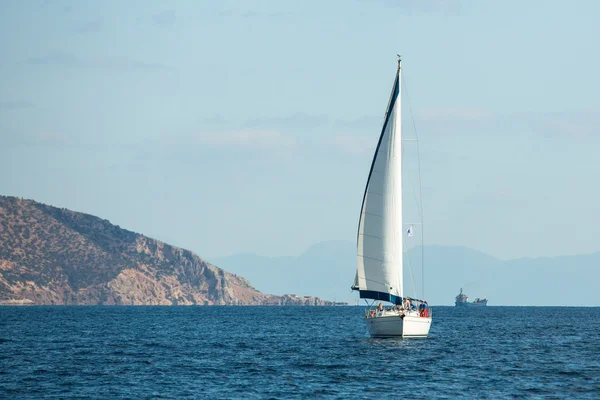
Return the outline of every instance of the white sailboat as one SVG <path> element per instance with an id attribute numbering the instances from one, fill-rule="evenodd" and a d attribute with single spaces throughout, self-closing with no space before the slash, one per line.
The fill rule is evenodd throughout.
<path id="1" fill-rule="evenodd" d="M 357 272 L 352 289 L 359 291 L 360 298 L 372 300 L 370 307 L 366 312 L 365 317 L 371 337 L 427 337 L 432 321 L 429 307 L 421 308 L 426 302 L 406 296 L 403 278 L 404 235 L 412 236 L 412 226 L 406 232 L 403 228 L 402 167 L 401 82 L 401 62 L 399 58 L 397 72 L 385 116 L 383 126 L 371 166 L 364 194 L 359 222 L 357 240 Z"/>

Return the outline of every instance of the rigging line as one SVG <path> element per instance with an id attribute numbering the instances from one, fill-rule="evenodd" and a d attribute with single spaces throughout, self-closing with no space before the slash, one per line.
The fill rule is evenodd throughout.
<path id="1" fill-rule="evenodd" d="M 389 287 L 387 283 L 385 282 L 381 282 L 376 280 L 370 279 L 369 279 L 365 277 L 364 280 L 367 281 L 379 284 L 385 287 Z M 387 292 L 391 294 L 393 294 L 394 293 L 390 293 L 389 290 Z"/>
<path id="2" fill-rule="evenodd" d="M 360 257 L 376 261 L 381 262 L 383 263 L 384 261 L 382 260 L 367 256 L 359 254 L 356 256 Z"/>
<path id="3" fill-rule="evenodd" d="M 366 282 L 367 281 L 379 284 L 385 287 L 389 286 L 387 284 L 387 283 L 374 280 L 373 279 L 363 278 Z"/>
<path id="4" fill-rule="evenodd" d="M 416 203 L 417 204 L 421 203 L 420 202 L 418 197 L 416 191 L 412 194 L 414 195 L 414 199 Z M 418 208 L 420 214 L 421 212 L 421 206 L 419 204 Z"/>
<path id="5" fill-rule="evenodd" d="M 423 225 L 421 230 L 422 242 L 421 246 L 422 276 L 422 296 L 425 300 L 425 274 L 424 241 L 424 233 L 423 204 L 421 176 L 420 153 L 420 146 L 418 138 L 418 134 L 410 100 L 404 74 L 402 74 L 402 86 L 404 87 L 411 116 L 414 131 L 415 131 L 417 150 L 418 177 L 419 183 L 419 193 L 421 201 L 420 214 Z"/>
<path id="6" fill-rule="evenodd" d="M 377 217 L 383 218 L 383 216 L 378 214 L 371 213 L 364 211 L 363 214 L 368 215 L 374 216 Z"/>
<path id="7" fill-rule="evenodd" d="M 368 237 L 374 238 L 377 239 L 382 240 L 382 238 L 378 236 L 370 235 L 362 233 L 364 234 L 360 234 L 359 232 L 359 236 Z"/>
<path id="8" fill-rule="evenodd" d="M 404 248 L 403 255 L 406 254 L 406 259 L 408 263 L 408 267 L 410 274 L 412 283 L 413 293 L 413 297 L 416 298 L 416 285 L 412 268 L 412 265 L 408 253 L 406 240 L 403 233 L 403 238 L 402 240 L 404 244 Z"/>

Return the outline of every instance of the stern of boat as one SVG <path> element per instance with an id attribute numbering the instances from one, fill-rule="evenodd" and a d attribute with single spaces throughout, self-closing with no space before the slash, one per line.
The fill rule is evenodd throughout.
<path id="1" fill-rule="evenodd" d="M 383 312 L 384 313 L 366 314 L 366 320 L 370 335 L 377 338 L 390 337 L 417 338 L 427 338 L 432 321 L 431 316 L 426 317 L 420 316 L 418 312 L 410 313 L 404 315 L 399 313 Z"/>

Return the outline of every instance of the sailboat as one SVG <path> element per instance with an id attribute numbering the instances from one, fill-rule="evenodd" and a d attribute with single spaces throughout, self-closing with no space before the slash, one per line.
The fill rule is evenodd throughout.
<path id="1" fill-rule="evenodd" d="M 383 125 L 371 165 L 364 193 L 358 227 L 357 240 L 357 271 L 352 289 L 358 291 L 360 298 L 372 300 L 370 306 L 366 309 L 365 316 L 370 335 L 374 337 L 427 337 L 432 321 L 432 315 L 425 301 L 405 296 L 403 277 L 403 268 L 405 244 L 403 235 L 412 236 L 412 226 L 405 232 L 403 225 L 402 151 L 403 147 L 401 116 L 401 91 L 402 75 L 401 60 L 399 56 L 397 70 Z"/>

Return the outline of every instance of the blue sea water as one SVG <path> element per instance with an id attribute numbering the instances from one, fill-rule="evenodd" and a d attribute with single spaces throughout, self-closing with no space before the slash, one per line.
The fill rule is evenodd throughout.
<path id="1" fill-rule="evenodd" d="M 224 398 L 486 398 L 598 398 L 600 394 L 600 308 L 534 307 L 492 307 L 472 309 L 456 309 L 452 307 L 433 307 L 434 318 L 429 339 L 372 339 L 368 337 L 361 307 L 0 307 L 0 398 Z"/>

